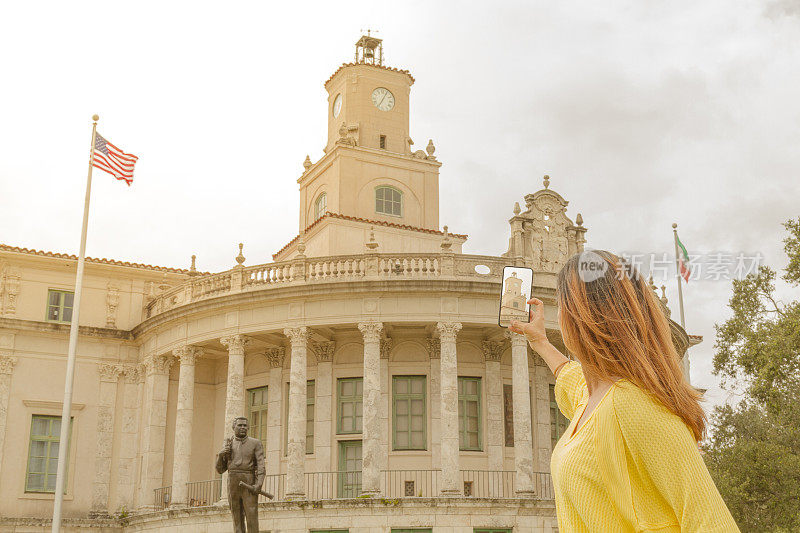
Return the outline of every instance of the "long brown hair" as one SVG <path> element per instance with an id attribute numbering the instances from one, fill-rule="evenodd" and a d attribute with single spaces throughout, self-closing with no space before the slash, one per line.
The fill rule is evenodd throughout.
<path id="1" fill-rule="evenodd" d="M 568 260 L 557 276 L 556 298 L 560 307 L 560 326 L 566 348 L 577 357 L 589 382 L 625 378 L 641 389 L 647 392 L 684 421 L 698 441 L 704 436 L 706 422 L 705 415 L 699 403 L 700 393 L 690 386 L 684 377 L 667 319 L 654 293 L 636 268 L 628 262 L 609 252 L 601 250 L 592 250 L 574 256 Z"/>

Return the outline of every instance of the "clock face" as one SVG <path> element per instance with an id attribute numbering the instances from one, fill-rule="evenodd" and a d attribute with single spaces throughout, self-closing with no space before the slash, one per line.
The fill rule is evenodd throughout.
<path id="1" fill-rule="evenodd" d="M 388 89 L 380 87 L 374 90 L 371 97 L 374 105 L 381 111 L 389 111 L 394 108 L 395 100 L 393 94 Z"/>
<path id="2" fill-rule="evenodd" d="M 333 117 L 335 118 L 339 116 L 341 110 L 342 104 L 342 98 L 341 94 L 338 94 L 335 99 L 333 105 L 332 112 L 333 110 Z"/>

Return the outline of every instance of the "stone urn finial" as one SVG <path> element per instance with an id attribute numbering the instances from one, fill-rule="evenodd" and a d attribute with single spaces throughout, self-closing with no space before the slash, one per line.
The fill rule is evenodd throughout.
<path id="1" fill-rule="evenodd" d="M 298 255 L 301 257 L 305 257 L 304 253 L 306 249 L 306 247 L 304 237 L 304 232 L 300 234 L 297 247 Z"/>
<path id="2" fill-rule="evenodd" d="M 307 155 L 303 163 L 303 166 L 306 172 L 311 168 L 312 164 L 311 160 L 309 155 Z"/>
<path id="3" fill-rule="evenodd" d="M 583 218 L 581 214 L 582 213 L 578 213 L 576 217 L 576 222 L 577 226 L 582 227 L 583 225 Z"/>
<path id="4" fill-rule="evenodd" d="M 159 290 L 164 291 L 168 290 L 171 286 L 168 282 L 168 278 L 167 273 L 165 270 L 161 283 L 158 286 Z"/>
<path id="5" fill-rule="evenodd" d="M 452 242 L 450 238 L 449 230 L 447 225 L 443 225 L 443 238 L 441 246 L 443 252 L 451 252 Z"/>
<path id="6" fill-rule="evenodd" d="M 192 255 L 191 258 L 191 264 L 188 275 L 189 274 L 191 276 L 195 276 L 199 274 L 196 268 L 196 255 Z"/>
<path id="7" fill-rule="evenodd" d="M 370 226 L 370 236 L 369 240 L 365 244 L 366 248 L 371 251 L 373 251 L 377 249 L 379 245 L 379 244 L 375 239 L 374 230 L 374 226 Z"/>
<path id="8" fill-rule="evenodd" d="M 547 189 L 549 188 L 550 179 L 549 175 L 544 175 L 543 181 L 544 185 L 544 188 Z"/>
<path id="9" fill-rule="evenodd" d="M 426 151 L 429 157 L 433 157 L 436 149 L 432 140 L 433 139 L 429 139 L 429 143 L 427 144 Z"/>
<path id="10" fill-rule="evenodd" d="M 513 212 L 515 216 L 520 214 L 521 210 L 519 203 L 520 202 L 515 202 L 513 210 Z"/>
<path id="11" fill-rule="evenodd" d="M 243 255 L 243 243 L 239 243 L 239 253 L 237 257 L 235 259 L 239 266 L 243 266 L 244 260 L 245 262 L 245 258 Z"/>

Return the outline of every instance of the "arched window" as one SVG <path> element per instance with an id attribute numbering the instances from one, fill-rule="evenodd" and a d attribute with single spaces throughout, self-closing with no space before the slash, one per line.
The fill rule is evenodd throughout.
<path id="1" fill-rule="evenodd" d="M 402 201 L 403 193 L 399 190 L 390 186 L 380 186 L 375 188 L 376 212 L 377 213 L 394 216 L 402 217 Z"/>
<path id="2" fill-rule="evenodd" d="M 318 220 L 322 216 L 324 215 L 327 210 L 327 198 L 326 193 L 322 192 L 318 197 L 315 203 L 315 214 L 314 221 Z"/>

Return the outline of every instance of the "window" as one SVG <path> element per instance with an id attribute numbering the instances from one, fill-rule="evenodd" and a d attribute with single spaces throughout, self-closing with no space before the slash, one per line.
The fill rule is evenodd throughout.
<path id="1" fill-rule="evenodd" d="M 394 216 L 402 216 L 402 192 L 393 187 L 385 186 L 380 186 L 375 189 L 376 193 L 376 213 Z"/>
<path id="2" fill-rule="evenodd" d="M 25 492 L 32 492 L 55 493 L 57 467 L 60 441 L 61 421 L 61 416 L 53 416 L 33 415 L 32 420 L 29 447 L 29 452 L 26 475 Z M 69 455 L 69 449 L 67 449 L 67 458 Z"/>
<path id="3" fill-rule="evenodd" d="M 337 434 L 360 433 L 362 430 L 362 407 L 363 379 L 359 377 L 357 378 L 340 378 L 337 383 L 338 408 L 337 413 Z"/>
<path id="4" fill-rule="evenodd" d="M 554 385 L 550 383 L 549 388 L 550 410 L 551 438 L 551 448 L 554 448 L 559 439 L 566 429 L 570 421 L 562 414 L 558 407 L 555 396 Z"/>
<path id="5" fill-rule="evenodd" d="M 379 144 L 379 146 L 381 149 L 385 149 L 386 147 L 386 136 L 384 135 L 380 135 Z"/>
<path id="6" fill-rule="evenodd" d="M 349 529 L 313 529 L 308 531 L 310 531 L 310 533 L 348 533 Z"/>
<path id="7" fill-rule="evenodd" d="M 499 529 L 495 528 L 475 528 L 473 533 L 512 533 L 512 529 L 510 528 Z"/>
<path id="8" fill-rule="evenodd" d="M 390 533 L 432 533 L 432 528 L 404 528 L 400 529 L 396 528 L 392 528 Z"/>
<path id="9" fill-rule="evenodd" d="M 427 442 L 426 437 L 426 376 L 394 376 L 392 388 L 393 396 L 393 416 L 392 420 L 393 434 L 393 450 L 425 450 Z"/>
<path id="10" fill-rule="evenodd" d="M 327 195 L 323 191 L 317 198 L 315 205 L 315 212 L 314 221 L 318 220 L 321 217 L 326 213 L 327 209 Z"/>
<path id="11" fill-rule="evenodd" d="M 72 318 L 73 303 L 74 297 L 73 292 L 57 290 L 48 290 L 47 321 L 62 322 L 70 322 Z"/>
<path id="12" fill-rule="evenodd" d="M 481 399 L 480 395 L 481 387 L 481 378 L 473 377 L 458 377 L 459 424 L 460 444 L 460 450 L 469 450 L 478 451 L 482 450 L 481 435 Z"/>
<path id="13" fill-rule="evenodd" d="M 264 386 L 258 388 L 248 389 L 247 393 L 248 403 L 250 432 L 250 436 L 260 440 L 264 449 L 267 449 L 268 406 L 268 387 Z"/>
<path id="14" fill-rule="evenodd" d="M 314 418 L 315 396 L 315 382 L 312 380 L 307 381 L 306 402 L 307 407 L 306 418 L 306 454 L 314 454 Z M 288 428 L 289 396 L 290 387 L 287 382 L 285 398 L 285 406 L 284 411 L 286 423 L 284 425 L 284 455 L 288 455 Z"/>

